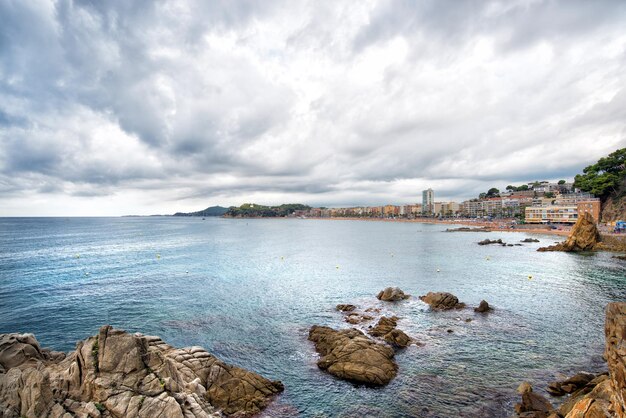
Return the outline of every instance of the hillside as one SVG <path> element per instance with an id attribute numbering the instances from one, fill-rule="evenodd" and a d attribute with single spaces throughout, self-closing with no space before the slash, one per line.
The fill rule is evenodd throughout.
<path id="1" fill-rule="evenodd" d="M 212 206 L 200 211 L 187 213 L 178 212 L 173 215 L 175 216 L 223 216 L 229 209 L 224 207 L 218 206 Z"/>
<path id="2" fill-rule="evenodd" d="M 311 207 L 301 204 L 285 204 L 278 206 L 267 206 L 250 203 L 246 203 L 238 207 L 231 207 L 225 215 L 229 217 L 284 217 L 289 215 L 298 210 L 309 210 Z"/>
<path id="3" fill-rule="evenodd" d="M 602 158 L 595 164 L 585 167 L 582 174 L 576 175 L 574 186 L 585 192 L 588 192 L 600 198 L 602 204 L 601 217 L 601 222 L 612 222 L 618 220 L 626 220 L 626 148 L 622 148 Z"/>

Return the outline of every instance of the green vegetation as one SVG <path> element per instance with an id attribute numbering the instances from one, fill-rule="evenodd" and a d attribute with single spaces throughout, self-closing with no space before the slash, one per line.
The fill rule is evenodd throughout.
<path id="1" fill-rule="evenodd" d="M 97 410 L 102 413 L 103 412 L 107 409 L 105 407 L 102 403 L 96 402 L 94 404 Z"/>
<path id="2" fill-rule="evenodd" d="M 518 186 L 508 185 L 506 188 L 506 190 L 510 192 L 521 191 L 525 191 L 529 190 L 529 189 L 528 185 L 524 184 L 525 185 Z"/>
<path id="3" fill-rule="evenodd" d="M 223 216 L 227 211 L 228 213 L 228 208 L 223 207 L 219 206 L 212 206 L 200 211 L 187 213 L 178 212 L 173 215 L 176 216 L 204 216 L 202 217 L 211 216 Z"/>
<path id="4" fill-rule="evenodd" d="M 278 206 L 267 206 L 249 203 L 236 207 L 230 207 L 224 216 L 237 217 L 284 217 L 289 215 L 298 210 L 309 210 L 311 207 L 300 204 L 285 204 Z"/>
<path id="5" fill-rule="evenodd" d="M 626 180 L 626 148 L 622 148 L 600 159 L 597 163 L 584 168 L 583 173 L 575 176 L 574 186 L 599 197 L 604 201 L 612 194 L 616 194 L 620 187 Z"/>
<path id="6" fill-rule="evenodd" d="M 92 346 L 92 353 L 91 351 L 94 367 L 96 372 L 99 372 L 99 363 L 98 359 L 99 355 L 99 347 L 98 340 L 96 339 Z"/>

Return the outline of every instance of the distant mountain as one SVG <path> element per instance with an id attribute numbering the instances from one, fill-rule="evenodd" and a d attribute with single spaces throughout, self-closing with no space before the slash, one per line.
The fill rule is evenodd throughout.
<path id="1" fill-rule="evenodd" d="M 224 207 L 218 206 L 212 206 L 200 211 L 187 213 L 178 212 L 173 215 L 175 216 L 221 216 L 225 214 L 229 209 Z"/>

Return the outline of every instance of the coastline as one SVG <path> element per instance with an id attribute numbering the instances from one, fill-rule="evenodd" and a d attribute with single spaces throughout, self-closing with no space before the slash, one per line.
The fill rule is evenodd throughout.
<path id="1" fill-rule="evenodd" d="M 361 221 L 384 222 L 397 222 L 414 223 L 437 224 L 456 226 L 468 226 L 489 228 L 494 232 L 498 231 L 503 232 L 520 232 L 532 234 L 538 234 L 564 236 L 568 236 L 571 230 L 571 226 L 564 227 L 563 229 L 551 229 L 538 227 L 536 228 L 509 228 L 508 222 L 496 221 L 475 221 L 470 219 L 456 220 L 443 220 L 418 218 L 414 219 L 373 218 L 343 217 L 327 217 L 323 218 L 302 218 L 305 220 L 324 220 L 335 221 L 340 220 Z"/>

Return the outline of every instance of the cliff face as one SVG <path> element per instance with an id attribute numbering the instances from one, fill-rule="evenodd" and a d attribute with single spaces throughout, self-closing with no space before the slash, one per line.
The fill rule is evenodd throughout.
<path id="1" fill-rule="evenodd" d="M 617 196 L 619 195 L 609 197 L 606 201 L 602 203 L 602 207 L 601 218 L 603 222 L 613 222 L 619 220 L 626 220 L 626 194 L 621 196 Z"/>
<path id="2" fill-rule="evenodd" d="M 605 332 L 606 341 L 605 354 L 608 364 L 612 390 L 611 403 L 616 416 L 621 417 L 626 417 L 626 303 L 610 303 L 607 307 L 606 313 Z"/>
<path id="3" fill-rule="evenodd" d="M 260 412 L 283 387 L 280 382 L 272 382 L 255 373 L 223 363 L 200 347 L 177 349 L 168 345 L 159 338 L 127 333 L 104 325 L 96 335 L 78 343 L 76 350 L 67 355 L 42 349 L 34 336 L 27 334 L 0 334 L 0 416 L 5 418 L 30 417 L 66 418 L 74 416 L 87 417 L 113 417 L 208 418 L 234 414 L 242 417 Z"/>

